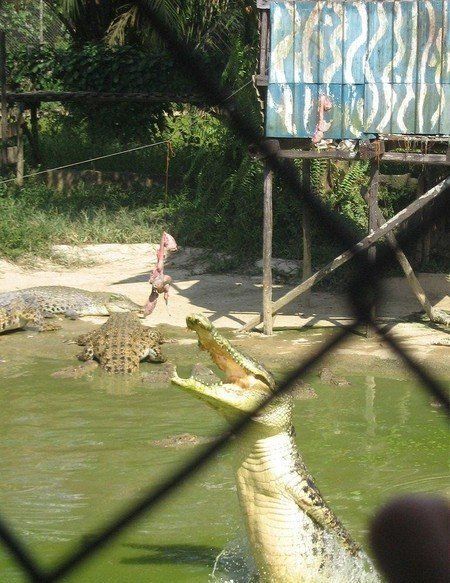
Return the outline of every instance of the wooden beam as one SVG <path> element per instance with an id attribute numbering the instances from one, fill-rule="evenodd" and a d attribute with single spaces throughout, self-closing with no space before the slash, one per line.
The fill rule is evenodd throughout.
<path id="1" fill-rule="evenodd" d="M 369 247 L 375 243 L 412 216 L 418 211 L 423 208 L 438 196 L 450 190 L 450 177 L 448 177 L 413 202 L 390 219 L 379 228 L 367 236 L 351 248 L 340 255 L 305 281 L 291 290 L 281 298 L 272 303 L 272 314 L 276 313 L 282 308 L 335 270 L 358 254 L 366 251 Z M 259 325 L 263 319 L 259 313 L 237 331 L 242 332 L 250 330 Z"/>
<path id="2" fill-rule="evenodd" d="M 268 12 L 266 11 L 262 11 L 259 16 L 260 22 L 260 44 L 259 67 L 259 72 L 258 77 L 267 76 L 268 40 L 268 29 L 269 31 Z"/>
<path id="3" fill-rule="evenodd" d="M 267 159 L 264 163 L 264 209 L 263 216 L 263 330 L 266 335 L 272 335 L 273 331 L 272 302 L 272 248 L 273 226 L 273 211 L 272 200 L 273 178 L 273 172 L 270 167 Z"/>
<path id="4" fill-rule="evenodd" d="M 7 137 L 8 135 L 8 107 L 6 95 L 7 95 L 6 88 L 6 37 L 5 33 L 2 29 L 0 32 L 0 80 L 1 102 L 1 134 L 2 138 L 1 161 L 4 169 L 8 163 Z"/>
<path id="5" fill-rule="evenodd" d="M 207 105 L 211 107 L 220 104 L 210 103 L 202 96 L 193 94 L 181 94 L 157 92 L 150 93 L 138 92 L 106 92 L 84 91 L 67 92 L 49 91 L 36 91 L 32 92 L 6 92 L 6 98 L 9 103 L 37 104 L 41 102 L 85 102 L 106 103 L 129 102 L 152 103 L 170 102 L 185 103 L 191 103 L 195 105 Z"/>
<path id="6" fill-rule="evenodd" d="M 389 151 L 381 154 L 377 159 L 381 161 L 387 161 L 399 163 L 418 164 L 450 165 L 450 161 L 445 154 L 426 154 L 405 152 L 393 152 Z M 354 160 L 360 160 L 362 156 L 356 151 L 351 152 L 339 150 L 327 150 L 323 151 L 311 150 L 299 150 L 292 149 L 288 150 L 281 150 L 278 154 L 280 158 L 296 159 L 319 158 L 345 160 L 349 161 Z"/>
<path id="7" fill-rule="evenodd" d="M 397 152 L 387 151 L 381 157 L 381 161 L 388 161 L 400 163 L 420 164 L 450 165 L 445 154 L 436 154 L 430 153 L 426 154 L 406 152 Z"/>

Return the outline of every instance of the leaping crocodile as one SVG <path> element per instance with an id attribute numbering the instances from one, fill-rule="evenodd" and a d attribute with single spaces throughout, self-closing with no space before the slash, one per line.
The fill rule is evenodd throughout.
<path id="1" fill-rule="evenodd" d="M 297 449 L 292 421 L 292 401 L 290 396 L 281 395 L 275 397 L 268 405 L 252 418 L 251 425 L 241 442 L 242 447 L 236 469 L 237 489 L 247 528 L 249 539 L 260 576 L 261 581 L 273 583 L 352 583 L 380 581 L 368 558 L 324 500 Z M 187 317 L 187 326 L 197 333 L 200 347 L 207 350 L 215 364 L 225 373 L 225 383 L 208 385 L 193 378 L 180 378 L 176 373 L 171 382 L 209 405 L 231 422 L 257 408 L 275 389 L 275 380 L 265 368 L 234 348 L 202 314 L 195 314 Z"/>
<path id="2" fill-rule="evenodd" d="M 39 330 L 53 329 L 57 327 L 44 323 L 44 319 L 60 314 L 70 318 L 76 318 L 89 315 L 108 315 L 115 311 L 142 311 L 142 307 L 138 305 L 122 294 L 107 292 L 95 292 L 64 286 L 42 286 L 0 293 L 0 333 L 9 330 L 24 328 L 33 328 Z"/>
<path id="3" fill-rule="evenodd" d="M 138 317 L 130 312 L 125 313 L 116 313 L 111 315 L 107 322 L 98 329 L 90 333 L 80 336 L 77 341 L 79 345 L 84 346 L 84 351 L 77 357 L 84 362 L 95 358 L 108 373 L 134 373 L 139 367 L 140 361 L 146 359 L 152 362 L 166 362 L 161 352 L 160 346 L 164 341 L 159 331 L 142 325 Z"/>

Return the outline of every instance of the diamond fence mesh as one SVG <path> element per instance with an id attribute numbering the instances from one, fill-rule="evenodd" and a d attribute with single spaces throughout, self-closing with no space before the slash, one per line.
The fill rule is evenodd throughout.
<path id="1" fill-rule="evenodd" d="M 59 581 L 76 570 L 80 565 L 104 547 L 132 523 L 151 511 L 201 468 L 210 462 L 216 454 L 226 447 L 231 437 L 242 433 L 252 417 L 275 397 L 289 390 L 295 380 L 319 362 L 330 351 L 337 347 L 362 324 L 372 326 L 417 377 L 424 389 L 440 401 L 450 414 L 450 402 L 443 386 L 430 371 L 406 352 L 385 326 L 381 326 L 371 318 L 372 307 L 379 294 L 379 280 L 387 268 L 396 261 L 394 252 L 388 246 L 378 252 L 375 262 L 370 262 L 366 253 L 356 253 L 353 260 L 357 265 L 357 274 L 350 288 L 350 299 L 356 316 L 352 323 L 335 334 L 331 340 L 324 342 L 313 356 L 302 362 L 264 403 L 220 435 L 198 455 L 194 456 L 181 466 L 177 472 L 158 486 L 150 489 L 136 502 L 130 505 L 120 514 L 111 518 L 110 522 L 96 535 L 60 561 L 52 570 L 43 570 L 24 544 L 0 515 L 0 537 L 23 571 L 31 581 L 48 582 Z M 315 218 L 325 225 L 331 235 L 344 247 L 357 249 L 357 240 L 354 234 L 342 220 L 339 214 L 329 210 L 318 197 L 301 182 L 295 165 L 289 160 L 281 159 L 270 151 L 261 139 L 260 128 L 253 126 L 237 96 L 222 87 L 215 71 L 211 69 L 203 54 L 176 36 L 163 12 L 144 0 L 139 0 L 138 5 L 162 40 L 182 71 L 194 81 L 198 90 L 209 102 L 222 104 L 222 108 L 227 110 L 229 123 L 237 138 L 248 144 L 260 143 L 260 152 L 276 175 L 297 196 L 301 197 L 305 205 Z M 450 182 L 448 178 L 427 219 L 430 224 L 448 208 Z M 416 237 L 419 229 L 424 229 L 424 221 L 419 223 L 417 213 L 409 220 L 399 239 L 399 243 L 407 243 Z"/>
<path id="2" fill-rule="evenodd" d="M 35 0 L 23 2 L 19 0 L 10 1 L 4 0 L 0 4 L 0 29 L 4 30 L 8 37 L 8 43 L 9 47 L 13 52 L 24 47 L 51 46 L 57 46 L 59 42 L 66 38 L 67 35 L 61 22 L 56 16 L 56 14 L 44 0 Z"/>

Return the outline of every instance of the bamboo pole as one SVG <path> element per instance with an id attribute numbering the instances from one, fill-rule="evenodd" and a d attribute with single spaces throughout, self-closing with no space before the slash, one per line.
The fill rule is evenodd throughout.
<path id="1" fill-rule="evenodd" d="M 272 335 L 273 331 L 272 302 L 272 248 L 273 226 L 273 210 L 272 201 L 273 179 L 273 172 L 265 159 L 264 164 L 264 196 L 263 219 L 263 320 L 263 330 L 266 335 Z"/>
<path id="2" fill-rule="evenodd" d="M 303 293 L 312 287 L 312 286 L 358 254 L 364 252 L 372 245 L 408 219 L 418 211 L 423 208 L 442 193 L 450 191 L 450 176 L 439 183 L 387 221 L 380 227 L 372 233 L 368 235 L 354 246 L 337 257 L 323 268 L 317 272 L 308 279 L 292 289 L 283 297 L 272 303 L 272 314 L 277 312 L 286 305 Z M 237 331 L 244 332 L 252 329 L 260 324 L 263 318 L 259 313 Z"/>

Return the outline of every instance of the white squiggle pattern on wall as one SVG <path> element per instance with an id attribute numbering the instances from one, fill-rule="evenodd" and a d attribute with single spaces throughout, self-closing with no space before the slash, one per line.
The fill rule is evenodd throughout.
<path id="1" fill-rule="evenodd" d="M 394 12 L 394 34 L 395 40 L 397 44 L 397 49 L 392 62 L 392 66 L 393 70 L 400 64 L 404 56 L 406 51 L 406 47 L 402 37 L 402 26 L 403 22 L 402 3 L 397 1 L 394 5 L 395 14 Z M 400 75 L 397 72 L 395 75 L 394 82 L 398 83 L 402 80 Z"/>
<path id="2" fill-rule="evenodd" d="M 439 101 L 437 107 L 437 108 L 431 117 L 430 121 L 431 123 L 431 130 L 433 131 L 439 120 L 440 112 L 440 106 Z M 443 90 L 440 87 L 441 91 Z"/>
<path id="3" fill-rule="evenodd" d="M 294 103 L 293 94 L 291 86 L 287 85 L 283 87 L 283 94 L 284 92 L 283 100 L 284 106 L 283 110 L 284 115 L 283 118 L 284 124 L 288 133 L 292 135 L 296 135 L 296 127 L 294 119 Z"/>
<path id="4" fill-rule="evenodd" d="M 378 132 L 383 133 L 390 130 L 389 124 L 391 119 L 393 110 L 397 101 L 397 96 L 393 90 L 392 85 L 388 84 L 383 84 L 383 91 L 386 110 L 385 114 L 379 123 L 377 128 Z"/>
<path id="5" fill-rule="evenodd" d="M 418 31 L 418 7 L 415 1 L 412 6 L 412 37 L 413 41 L 411 44 L 411 48 L 410 57 L 406 73 L 406 83 L 413 83 L 413 74 L 414 68 L 416 64 L 417 54 L 417 42 L 416 42 Z"/>
<path id="6" fill-rule="evenodd" d="M 370 67 L 369 61 L 370 55 L 374 52 L 375 48 L 386 32 L 387 28 L 387 18 L 383 7 L 381 4 L 377 4 L 377 12 L 379 23 L 377 30 L 370 40 L 368 48 L 368 54 L 366 64 L 366 72 L 365 70 L 366 78 L 369 83 L 375 83 L 375 77 Z M 377 115 L 379 107 L 379 93 L 378 88 L 373 84 L 371 88 L 372 92 L 372 107 L 367 119 L 367 129 L 371 127 Z"/>
<path id="7" fill-rule="evenodd" d="M 330 49 L 333 57 L 332 62 L 324 71 L 322 81 L 327 83 L 332 81 L 335 74 L 342 65 L 342 58 L 341 47 L 343 28 L 343 8 L 341 4 L 336 3 L 333 6 L 335 14 L 339 17 L 339 23 L 335 27 L 332 35 L 330 36 L 329 41 Z M 327 14 L 326 20 L 326 24 L 332 27 L 333 23 L 332 18 Z"/>
<path id="8" fill-rule="evenodd" d="M 415 93 L 411 84 L 409 84 L 405 87 L 407 87 L 406 94 L 399 107 L 397 113 L 396 122 L 400 130 L 400 132 L 407 133 L 408 129 L 405 123 L 404 117 L 409 104 L 414 98 Z"/>
<path id="9" fill-rule="evenodd" d="M 307 121 L 305 125 L 306 132 L 309 134 L 312 134 L 314 130 L 314 127 L 310 127 L 308 124 L 309 121 L 313 121 L 312 113 L 313 105 L 313 98 L 312 91 L 311 87 L 305 87 L 304 98 L 304 104 L 303 119 Z"/>
<path id="10" fill-rule="evenodd" d="M 424 113 L 423 109 L 425 98 L 427 93 L 427 89 L 425 85 L 426 70 L 430 49 L 432 45 L 435 34 L 435 22 L 433 6 L 430 1 L 425 1 L 424 4 L 427 11 L 429 26 L 428 37 L 424 48 L 422 54 L 419 72 L 419 78 L 422 85 L 419 92 L 418 107 L 418 131 L 422 133 L 424 126 Z"/>
<path id="11" fill-rule="evenodd" d="M 352 85 L 363 82 L 365 91 L 361 99 L 363 88 L 342 88 L 343 101 L 335 91 L 336 106 L 343 112 L 342 136 L 361 137 L 362 132 L 384 132 L 388 130 L 402 133 L 435 134 L 450 132 L 444 107 L 445 101 L 444 91 L 450 90 L 450 85 L 443 85 L 444 77 L 450 70 L 450 56 L 447 35 L 450 0 L 379 0 L 373 3 L 362 0 L 323 0 L 305 2 L 287 0 L 271 3 L 271 11 L 277 11 L 272 20 L 273 26 L 270 84 L 277 76 L 277 81 L 285 83 L 284 87 L 274 87 L 267 103 L 268 108 L 276 108 L 277 117 L 269 117 L 268 131 L 280 131 L 282 135 L 309 135 L 316 120 L 316 94 L 319 86 L 332 83 Z M 301 83 L 304 98 L 299 109 L 296 100 L 297 85 L 286 86 L 292 83 L 291 74 L 295 58 L 294 83 Z M 358 112 L 362 105 L 364 130 L 359 127 Z M 364 79 L 360 79 L 363 68 Z M 446 100 L 448 105 L 450 92 Z"/>
<path id="12" fill-rule="evenodd" d="M 274 82 L 286 83 L 287 81 L 284 65 L 288 57 L 292 55 L 293 49 L 293 34 L 285 34 L 284 38 L 277 43 L 272 52 L 272 69 L 274 73 Z M 283 32 L 282 27 L 283 21 L 281 17 L 282 11 L 277 6 L 273 9 L 280 12 L 280 16 L 274 18 L 276 25 L 274 32 Z M 293 6 L 287 3 L 286 8 L 293 18 Z"/>
<path id="13" fill-rule="evenodd" d="M 368 23 L 366 6 L 361 3 L 356 3 L 356 7 L 359 14 L 361 25 L 361 33 L 351 44 L 348 48 L 345 57 L 345 71 L 344 78 L 347 83 L 355 83 L 353 72 L 353 62 L 356 55 L 360 48 L 366 43 L 368 30 Z"/>
<path id="14" fill-rule="evenodd" d="M 435 83 L 440 84 L 441 79 L 442 57 L 442 49 L 443 31 L 442 27 L 438 29 L 436 36 L 436 40 L 435 44 L 436 46 L 435 61 L 436 61 L 435 66 Z"/>
<path id="15" fill-rule="evenodd" d="M 305 83 L 311 83 L 315 81 L 312 66 L 313 64 L 318 65 L 312 61 L 314 60 L 309 58 L 309 51 L 304 48 L 309 47 L 315 44 L 312 38 L 313 32 L 317 32 L 319 8 L 319 2 L 317 2 L 306 21 L 304 28 L 304 33 L 302 41 L 302 58 L 303 78 Z"/>

